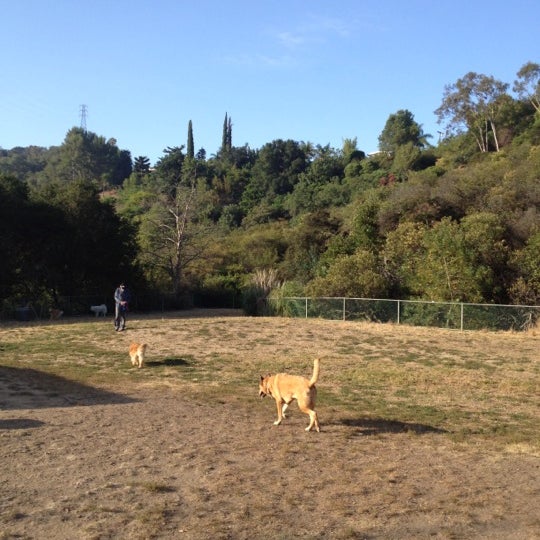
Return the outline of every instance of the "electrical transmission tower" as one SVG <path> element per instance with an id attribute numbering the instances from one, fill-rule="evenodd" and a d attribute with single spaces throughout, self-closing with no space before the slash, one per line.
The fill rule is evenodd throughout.
<path id="1" fill-rule="evenodd" d="M 87 130 L 86 120 L 87 118 L 87 106 L 83 104 L 84 105 L 80 105 L 80 128 L 86 132 Z"/>

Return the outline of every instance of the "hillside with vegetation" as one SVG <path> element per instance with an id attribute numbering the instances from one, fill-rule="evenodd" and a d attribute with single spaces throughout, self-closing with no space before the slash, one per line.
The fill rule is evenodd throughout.
<path id="1" fill-rule="evenodd" d="M 217 154 L 208 157 L 204 149 L 195 150 L 192 122 L 187 126 L 186 143 L 166 148 L 155 165 L 145 156 L 132 157 L 128 150 L 119 149 L 115 141 L 76 127 L 69 130 L 60 146 L 0 149 L 0 263 L 2 310 L 29 300 L 54 306 L 66 295 L 109 294 L 119 280 L 127 280 L 137 294 L 166 294 L 180 303 L 194 296 L 216 306 L 242 294 L 245 301 L 268 294 L 391 298 L 534 305 L 540 304 L 540 65 L 528 61 L 517 73 L 512 84 L 472 72 L 446 87 L 436 114 L 442 127 L 435 144 L 407 108 L 390 115 L 379 137 L 379 152 L 367 156 L 354 139 L 345 139 L 340 149 L 302 141 L 276 139 L 257 149 L 233 145 L 232 120 L 225 114 L 222 144 Z"/>

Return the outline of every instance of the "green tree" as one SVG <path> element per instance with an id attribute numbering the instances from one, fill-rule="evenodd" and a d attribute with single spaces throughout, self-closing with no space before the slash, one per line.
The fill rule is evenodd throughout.
<path id="1" fill-rule="evenodd" d="M 146 174 L 134 172 L 129 178 L 124 181 L 121 189 L 117 191 L 116 196 L 115 208 L 117 213 L 123 218 L 127 219 L 134 227 L 138 227 L 142 215 L 149 211 L 155 198 L 155 183 L 151 174 Z"/>
<path id="2" fill-rule="evenodd" d="M 463 231 L 458 223 L 448 218 L 444 218 L 425 233 L 423 240 L 425 250 L 423 259 L 417 267 L 417 271 L 413 279 L 413 288 L 421 298 L 437 301 L 483 302 L 484 300 L 478 279 L 480 271 L 473 262 L 468 251 L 468 246 Z"/>
<path id="3" fill-rule="evenodd" d="M 134 163 L 134 172 L 140 174 L 148 174 L 150 171 L 150 161 L 148 157 L 144 156 L 139 156 L 135 158 Z"/>
<path id="4" fill-rule="evenodd" d="M 46 182 L 59 182 L 66 183 L 77 181 L 94 182 L 103 189 L 111 185 L 119 185 L 133 172 L 130 152 L 118 149 L 115 139 L 106 139 L 91 132 L 78 128 L 72 128 L 66 135 L 63 144 L 51 153 L 43 173 L 40 177 Z"/>
<path id="5" fill-rule="evenodd" d="M 409 171 L 415 168 L 415 164 L 419 162 L 422 154 L 419 148 L 410 142 L 398 147 L 394 153 L 394 157 L 390 171 L 397 179 L 403 181 L 407 180 Z"/>
<path id="6" fill-rule="evenodd" d="M 194 150 L 194 145 L 193 132 L 192 121 L 190 120 L 189 119 L 188 128 L 187 147 L 186 154 L 188 158 L 193 159 L 195 155 Z"/>
<path id="7" fill-rule="evenodd" d="M 349 139 L 347 138 L 343 140 L 342 151 L 343 165 L 346 166 L 354 160 L 358 160 L 359 161 L 365 159 L 365 153 L 357 148 L 357 138 Z"/>
<path id="8" fill-rule="evenodd" d="M 397 298 L 423 297 L 423 289 L 417 278 L 418 271 L 422 265 L 426 255 L 426 248 L 424 244 L 424 237 L 428 228 L 425 224 L 405 221 L 387 234 L 383 250 L 384 270 L 391 284 L 392 291 Z"/>
<path id="9" fill-rule="evenodd" d="M 56 299 L 61 295 L 74 295 L 93 294 L 107 290 L 121 279 L 132 280 L 138 275 L 132 262 L 135 258 L 133 231 L 116 215 L 112 206 L 101 201 L 97 186 L 83 181 L 76 181 L 69 184 L 51 183 L 29 193 L 27 186 L 16 180 L 0 178 L 0 226 L 3 232 L 0 236 L 0 268 L 5 294 L 36 301 L 45 296 L 50 299 Z"/>
<path id="10" fill-rule="evenodd" d="M 528 62 L 521 67 L 517 74 L 517 79 L 514 83 L 513 90 L 518 93 L 520 99 L 530 101 L 536 111 L 540 112 L 540 65 L 532 62 Z"/>
<path id="11" fill-rule="evenodd" d="M 510 297 L 515 304 L 536 305 L 540 304 L 540 232 L 538 232 L 531 236 L 524 248 L 515 252 L 512 258 L 512 264 L 515 274 L 515 278 L 509 289 Z"/>
<path id="12" fill-rule="evenodd" d="M 64 255 L 56 254 L 62 264 L 61 289 L 68 294 L 86 294 L 107 290 L 113 285 L 123 279 L 132 282 L 137 281 L 139 275 L 135 265 L 136 255 L 135 232 L 129 224 L 118 216 L 111 201 L 102 201 L 99 195 L 98 187 L 85 181 L 81 180 L 66 185 L 51 183 L 35 193 L 34 197 L 37 202 L 45 203 L 62 212 L 66 223 L 61 248 Z"/>
<path id="13" fill-rule="evenodd" d="M 223 125 L 222 139 L 222 143 L 220 151 L 221 156 L 226 158 L 229 157 L 230 152 L 232 148 L 232 121 L 228 114 L 226 113 Z"/>
<path id="14" fill-rule="evenodd" d="M 30 146 L 28 147 L 16 147 L 9 150 L 2 150 L 0 147 L 0 172 L 9 175 L 13 175 L 21 181 L 31 182 L 37 174 L 41 172 L 45 168 L 50 152 L 48 149 L 36 146 Z"/>
<path id="15" fill-rule="evenodd" d="M 284 223 L 278 222 L 266 224 L 256 224 L 246 229 L 238 229 L 233 232 L 229 240 L 231 252 L 233 253 L 235 263 L 241 266 L 246 274 L 249 274 L 260 268 L 277 268 L 283 259 L 288 245 Z"/>
<path id="16" fill-rule="evenodd" d="M 222 222 L 237 226 L 245 214 L 240 208 L 239 204 L 245 189 L 251 179 L 251 168 L 256 159 L 257 153 L 246 145 L 242 147 L 233 147 L 227 160 L 212 158 L 206 162 L 206 171 L 205 175 L 209 186 L 215 196 L 215 209 L 214 213 L 217 220 L 222 215 L 224 207 L 229 207 L 227 211 L 228 215 Z"/>
<path id="17" fill-rule="evenodd" d="M 379 235 L 379 222 L 378 217 L 382 202 L 382 193 L 378 190 L 368 190 L 357 201 L 355 207 L 355 214 L 352 221 L 352 225 L 350 235 L 352 241 L 356 247 L 376 253 L 380 246 L 382 238 Z"/>
<path id="18" fill-rule="evenodd" d="M 0 273 L 2 280 L 0 296 L 4 298 L 11 296 L 17 283 L 24 287 L 24 277 L 20 275 L 25 266 L 26 260 L 24 250 L 33 244 L 28 222 L 30 216 L 28 194 L 28 186 L 13 176 L 0 174 L 0 228 L 1 232 L 0 237 Z"/>
<path id="19" fill-rule="evenodd" d="M 487 302 L 506 303 L 508 299 L 505 288 L 509 275 L 508 265 L 509 251 L 506 239 L 507 231 L 501 215 L 483 211 L 464 216 L 460 224 L 460 228 L 463 234 L 463 247 L 467 257 L 468 263 L 472 270 L 477 289 L 481 295 L 481 300 Z"/>
<path id="20" fill-rule="evenodd" d="M 324 147 L 318 146 L 312 153 L 313 157 L 306 170 L 298 175 L 298 181 L 295 185 L 293 191 L 287 198 L 287 207 L 293 216 L 308 211 L 312 212 L 333 205 L 337 205 L 342 202 L 338 194 L 334 192 L 331 201 L 325 196 L 331 184 L 339 188 L 344 172 L 342 156 L 328 145 Z"/>
<path id="21" fill-rule="evenodd" d="M 409 110 L 399 110 L 398 112 L 389 116 L 383 130 L 379 136 L 379 151 L 390 153 L 395 153 L 399 147 L 407 144 L 411 144 L 418 149 L 427 146 L 427 138 L 431 136 L 424 134 L 421 126 L 414 120 L 414 116 Z"/>
<path id="22" fill-rule="evenodd" d="M 164 155 L 157 161 L 155 168 L 155 175 L 158 181 L 164 185 L 164 189 L 170 189 L 176 185 L 181 181 L 184 161 L 186 156 L 183 152 L 184 148 L 183 145 L 179 147 L 167 147 L 164 151 Z"/>
<path id="23" fill-rule="evenodd" d="M 307 169 L 308 165 L 307 157 L 301 145 L 295 141 L 278 139 L 264 145 L 259 151 L 257 159 L 252 169 L 252 177 L 243 194 L 241 204 L 243 210 L 246 214 L 265 199 L 267 204 L 271 204 L 276 200 L 277 196 L 286 195 L 292 192 L 299 179 L 299 175 Z"/>
<path id="24" fill-rule="evenodd" d="M 493 78 L 480 74 L 469 72 L 454 84 L 446 86 L 441 106 L 435 112 L 439 122 L 447 121 L 447 131 L 460 133 L 464 126 L 474 137 L 481 152 L 488 152 L 490 148 L 490 143 L 493 142 L 495 149 L 499 151 L 499 141 L 497 133 L 497 115 L 502 103 L 501 97 L 505 96 L 509 85 Z"/>
<path id="25" fill-rule="evenodd" d="M 366 298 L 380 298 L 385 296 L 387 292 L 387 283 L 382 273 L 377 257 L 371 252 L 361 249 L 350 255 L 345 255 L 338 258 L 333 262 L 325 276 L 316 278 L 306 285 L 306 295 L 311 296 L 349 297 Z"/>
<path id="26" fill-rule="evenodd" d="M 295 279 L 301 282 L 305 283 L 314 278 L 321 255 L 327 250 L 329 241 L 339 232 L 341 222 L 336 217 L 331 215 L 325 208 L 315 212 L 306 214 L 300 217 L 298 222 L 288 235 L 288 245 L 283 264 L 283 274 L 286 279 Z"/>

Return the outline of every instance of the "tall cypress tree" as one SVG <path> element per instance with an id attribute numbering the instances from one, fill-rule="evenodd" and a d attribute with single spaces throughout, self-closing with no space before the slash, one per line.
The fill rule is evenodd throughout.
<path id="1" fill-rule="evenodd" d="M 232 121 L 231 117 L 228 118 L 227 133 L 227 150 L 229 153 L 232 149 Z"/>
<path id="2" fill-rule="evenodd" d="M 226 113 L 223 125 L 222 142 L 221 151 L 225 156 L 228 152 L 228 129 L 229 123 L 228 114 Z"/>
<path id="3" fill-rule="evenodd" d="M 193 133 L 192 122 L 193 121 L 189 120 L 188 127 L 187 149 L 187 157 L 193 160 L 194 156 L 194 146 Z"/>

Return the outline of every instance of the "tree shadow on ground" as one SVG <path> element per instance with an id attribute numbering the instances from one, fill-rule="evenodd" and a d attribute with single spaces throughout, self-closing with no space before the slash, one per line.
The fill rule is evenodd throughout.
<path id="1" fill-rule="evenodd" d="M 60 376 L 32 369 L 0 366 L 0 410 L 7 410 L 83 406 L 132 403 L 140 400 L 131 397 L 70 380 Z"/>
<path id="2" fill-rule="evenodd" d="M 181 366 L 189 366 L 190 362 L 184 358 L 176 357 L 166 358 L 162 360 L 145 361 L 145 365 L 148 367 L 155 367 L 166 366 L 170 367 Z"/>
<path id="3" fill-rule="evenodd" d="M 412 423 L 374 418 L 358 418 L 356 419 L 346 418 L 341 419 L 336 422 L 343 425 L 356 428 L 355 434 L 365 436 L 383 434 L 413 433 L 418 435 L 432 433 L 448 433 L 448 431 L 443 429 L 428 425 L 416 423 Z"/>

